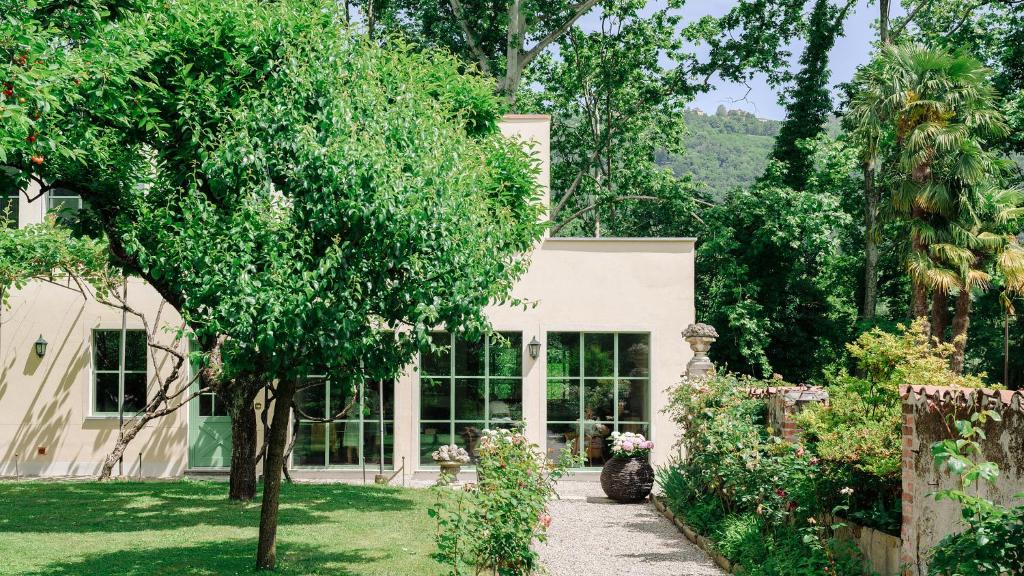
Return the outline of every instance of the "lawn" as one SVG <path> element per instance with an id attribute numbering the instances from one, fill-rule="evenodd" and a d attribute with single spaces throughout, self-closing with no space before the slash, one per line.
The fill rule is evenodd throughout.
<path id="1" fill-rule="evenodd" d="M 227 501 L 227 484 L 212 482 L 113 482 L 0 482 L 0 574 L 37 575 L 230 575 L 255 573 L 253 569 L 260 503 L 240 504 Z M 429 556 L 433 548 L 434 525 L 425 512 L 433 499 L 429 491 L 368 486 L 295 484 L 282 487 L 277 575 L 331 574 L 336 576 L 433 575 L 441 568 Z"/>

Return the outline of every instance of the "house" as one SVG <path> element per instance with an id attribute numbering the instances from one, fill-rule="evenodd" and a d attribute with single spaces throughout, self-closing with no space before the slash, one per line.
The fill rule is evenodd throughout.
<path id="1" fill-rule="evenodd" d="M 289 467 L 297 477 L 342 477 L 361 473 L 363 466 L 426 475 L 437 473 L 430 453 L 451 441 L 473 451 L 483 429 L 525 424 L 527 436 L 552 454 L 568 448 L 584 456 L 588 467 L 599 468 L 609 456 L 607 437 L 613 430 L 642 432 L 656 442 L 652 460 L 661 464 L 671 458 L 676 431 L 666 413 L 667 389 L 678 383 L 692 353 L 679 334 L 694 321 L 694 239 L 546 238 L 538 244 L 528 271 L 515 288 L 514 295 L 537 303 L 529 308 L 491 307 L 487 312 L 500 337 L 473 343 L 440 331 L 435 341 L 451 345 L 447 352 L 419 357 L 395 382 L 367 384 L 357 400 L 363 407 L 341 420 L 321 422 L 350 400 L 327 379 L 310 375 L 319 385 L 304 390 L 297 399 L 302 410 Z M 52 282 L 33 282 L 13 293 L 0 318 L 0 476 L 95 476 L 118 435 L 121 407 L 129 417 L 171 363 L 166 355 L 147 356 L 142 321 Z M 223 470 L 230 460 L 230 422 L 215 397 L 204 394 L 173 414 L 150 423 L 130 445 L 122 462 L 123 474 L 174 478 L 192 472 Z M 548 116 L 507 116 L 502 123 L 503 133 L 532 142 L 542 164 L 541 178 L 547 200 L 550 161 Z M 0 200 L 15 207 L 20 226 L 41 221 L 48 210 L 80 210 L 82 200 L 72 195 L 51 194 L 31 202 L 23 195 Z M 132 280 L 127 289 L 128 302 L 152 320 L 160 309 L 162 325 L 176 326 L 181 319 L 142 281 Z M 172 336 L 154 328 L 155 337 L 170 345 Z M 45 352 L 35 345 L 41 339 L 46 341 Z"/>

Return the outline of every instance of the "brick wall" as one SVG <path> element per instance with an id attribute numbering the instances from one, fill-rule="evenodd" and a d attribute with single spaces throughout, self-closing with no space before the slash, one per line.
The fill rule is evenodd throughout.
<path id="1" fill-rule="evenodd" d="M 751 397 L 762 398 L 766 401 L 768 410 L 767 421 L 767 426 L 772 429 L 774 434 L 792 443 L 799 439 L 800 432 L 793 417 L 807 405 L 813 403 L 828 403 L 828 393 L 823 388 L 808 386 L 796 386 L 794 387 L 771 387 L 760 389 L 754 389 L 750 391 Z"/>

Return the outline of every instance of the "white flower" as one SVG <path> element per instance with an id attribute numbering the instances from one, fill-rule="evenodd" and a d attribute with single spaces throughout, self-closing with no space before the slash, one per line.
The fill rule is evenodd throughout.
<path id="1" fill-rule="evenodd" d="M 841 495 L 842 494 L 848 496 L 853 494 L 855 490 L 851 487 L 845 487 L 840 490 Z"/>

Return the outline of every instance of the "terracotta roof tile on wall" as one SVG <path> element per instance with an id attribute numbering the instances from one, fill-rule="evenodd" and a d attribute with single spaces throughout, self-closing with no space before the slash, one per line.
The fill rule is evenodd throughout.
<path id="1" fill-rule="evenodd" d="M 1024 392 L 1009 390 L 979 389 L 952 387 L 928 386 L 906 386 L 901 389 L 901 395 L 904 400 L 913 403 L 924 401 L 939 402 L 945 403 L 950 402 L 972 404 L 981 399 L 988 402 L 1004 404 L 1018 410 L 1024 410 Z"/>

